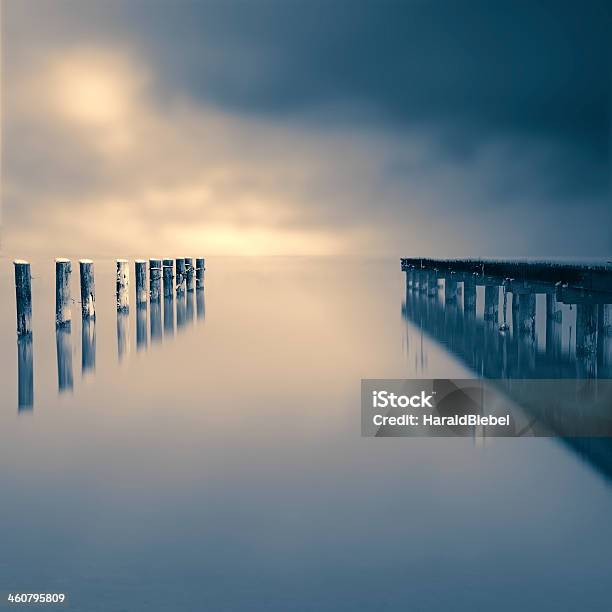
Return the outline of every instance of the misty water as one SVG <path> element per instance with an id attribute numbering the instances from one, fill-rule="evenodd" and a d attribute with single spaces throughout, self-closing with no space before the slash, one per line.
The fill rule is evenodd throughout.
<path id="1" fill-rule="evenodd" d="M 410 317 L 404 277 L 396 259 L 306 258 L 207 258 L 206 292 L 182 303 L 139 312 L 133 305 L 127 318 L 116 318 L 113 260 L 96 260 L 96 329 L 82 328 L 79 303 L 73 304 L 72 331 L 56 336 L 54 321 L 54 260 L 33 260 L 33 381 L 31 406 L 19 406 L 13 270 L 10 259 L 3 258 L 0 269 L 1 312 L 0 593 L 17 592 L 63 592 L 68 598 L 67 610 L 271 610 L 522 609 L 595 610 L 609 607 L 612 486 L 598 455 L 556 439 L 455 439 L 363 438 L 360 434 L 360 382 L 361 378 L 476 377 L 468 363 Z M 569 308 L 562 334 L 563 362 L 572 363 L 572 316 Z M 78 265 L 73 258 L 72 295 L 78 296 Z M 538 303 L 538 350 L 542 350 L 542 305 Z"/>

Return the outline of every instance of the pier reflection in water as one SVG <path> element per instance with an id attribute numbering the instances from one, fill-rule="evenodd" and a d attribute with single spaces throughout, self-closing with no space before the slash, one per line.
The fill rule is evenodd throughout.
<path id="1" fill-rule="evenodd" d="M 565 435 L 563 427 L 568 415 L 575 416 L 576 405 L 592 406 L 594 410 L 606 410 L 606 397 L 599 397 L 597 381 L 612 378 L 612 314 L 611 296 L 604 294 L 593 296 L 571 289 L 545 285 L 533 286 L 471 275 L 453 274 L 451 279 L 443 278 L 439 284 L 437 272 L 410 270 L 407 274 L 405 299 L 402 305 L 402 316 L 411 324 L 407 329 L 409 350 L 415 349 L 415 360 L 426 368 L 427 355 L 423 354 L 423 343 L 413 333 L 425 334 L 439 343 L 478 377 L 490 379 L 513 400 L 559 435 Z M 612 479 L 612 440 L 605 438 L 573 438 L 563 437 L 562 441 L 608 477 Z M 556 403 L 553 411 L 547 411 L 545 398 L 529 396 L 535 386 L 519 384 L 521 379 L 545 379 L 576 380 L 575 388 L 565 383 L 562 388 L 570 390 L 564 400 Z M 485 286 L 483 291 L 473 291 L 480 285 Z"/>

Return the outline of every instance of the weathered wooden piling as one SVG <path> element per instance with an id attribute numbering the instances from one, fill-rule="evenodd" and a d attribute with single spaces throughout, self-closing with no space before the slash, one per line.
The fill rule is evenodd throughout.
<path id="1" fill-rule="evenodd" d="M 83 320 L 95 318 L 95 291 L 94 268 L 93 260 L 87 259 L 82 259 L 79 261 L 80 275 L 80 286 L 81 300 L 82 318 Z"/>
<path id="2" fill-rule="evenodd" d="M 128 355 L 130 351 L 129 313 L 125 310 L 117 309 L 117 344 L 118 358 L 121 363 L 124 357 Z"/>
<path id="3" fill-rule="evenodd" d="M 155 303 L 160 302 L 162 291 L 161 287 L 162 265 L 162 259 L 153 258 L 149 260 L 149 273 L 150 291 L 149 295 L 151 303 Z"/>
<path id="4" fill-rule="evenodd" d="M 408 268 L 405 270 L 406 282 L 406 290 L 407 292 L 411 290 L 412 289 L 413 279 L 413 272 L 412 268 Z"/>
<path id="5" fill-rule="evenodd" d="M 205 320 L 205 299 L 203 291 L 196 291 L 196 300 L 197 320 Z"/>
<path id="6" fill-rule="evenodd" d="M 426 287 L 426 271 L 419 269 L 414 269 L 414 290 L 419 293 L 426 293 L 427 288 Z"/>
<path id="7" fill-rule="evenodd" d="M 186 290 L 189 292 L 194 291 L 195 287 L 195 271 L 192 258 L 187 257 L 184 258 L 185 262 L 185 268 Z"/>
<path id="8" fill-rule="evenodd" d="M 495 285 L 485 285 L 484 306 L 484 320 L 497 322 L 499 317 L 499 286 Z"/>
<path id="9" fill-rule="evenodd" d="M 535 333 L 536 301 L 535 293 L 527 292 L 522 293 L 518 294 L 519 301 L 518 310 L 518 331 L 519 335 L 534 337 Z"/>
<path id="10" fill-rule="evenodd" d="M 173 297 L 174 260 L 166 257 L 163 261 L 163 292 L 164 298 Z"/>
<path id="11" fill-rule="evenodd" d="M 600 365 L 600 376 L 604 378 L 612 378 L 612 304 L 602 304 L 599 308 L 598 333 L 598 346 Z"/>
<path id="12" fill-rule="evenodd" d="M 163 320 L 164 336 L 172 336 L 174 333 L 174 296 L 172 292 L 171 294 L 164 297 L 163 314 Z"/>
<path id="13" fill-rule="evenodd" d="M 32 328 L 32 306 L 31 283 L 31 272 L 29 262 L 22 260 L 15 260 L 14 265 L 16 296 L 17 328 L 17 335 L 24 336 L 31 334 Z"/>
<path id="14" fill-rule="evenodd" d="M 135 260 L 134 267 L 135 265 L 136 293 L 136 305 L 146 304 L 148 300 L 147 279 L 147 264 L 146 260 Z"/>
<path id="15" fill-rule="evenodd" d="M 96 328 L 95 319 L 91 318 L 83 318 L 81 332 L 82 345 L 81 349 L 82 363 L 82 375 L 85 375 L 87 372 L 95 370 L 96 353 Z"/>
<path id="16" fill-rule="evenodd" d="M 453 273 L 445 275 L 444 280 L 444 293 L 445 303 L 456 303 L 457 299 L 457 279 L 456 274 Z"/>
<path id="17" fill-rule="evenodd" d="M 551 293 L 546 293 L 546 352 L 549 357 L 556 358 L 561 355 L 562 329 L 562 314 L 561 305 L 557 302 L 555 294 Z"/>
<path id="18" fill-rule="evenodd" d="M 176 269 L 175 278 L 176 286 L 176 290 L 177 294 L 181 293 L 185 291 L 185 258 L 177 258 L 175 261 Z"/>
<path id="19" fill-rule="evenodd" d="M 147 308 L 146 301 L 144 304 L 140 303 L 137 306 L 136 336 L 137 351 L 146 350 L 148 343 L 148 331 Z"/>
<path id="20" fill-rule="evenodd" d="M 118 259 L 116 262 L 116 301 L 117 311 L 126 312 L 129 310 L 129 264 L 128 260 L 122 259 Z"/>
<path id="21" fill-rule="evenodd" d="M 464 313 L 475 317 L 476 309 L 476 286 L 473 274 L 466 274 L 463 278 L 463 307 Z"/>
<path id="22" fill-rule="evenodd" d="M 427 293 L 428 297 L 433 297 L 437 296 L 438 292 L 438 274 L 436 270 L 428 271 L 427 278 Z"/>
<path id="23" fill-rule="evenodd" d="M 597 330 L 598 308 L 597 304 L 579 303 L 576 306 L 576 354 L 581 357 L 595 354 L 597 345 Z"/>
<path id="24" fill-rule="evenodd" d="M 205 262 L 205 258 L 196 258 L 196 289 L 204 289 Z"/>
<path id="25" fill-rule="evenodd" d="M 69 259 L 61 258 L 55 259 L 56 267 L 56 326 L 71 326 L 71 290 L 70 286 L 71 272 L 71 263 Z"/>
<path id="26" fill-rule="evenodd" d="M 17 340 L 18 360 L 18 411 L 32 409 L 34 401 L 33 376 L 33 341 L 31 332 L 19 336 Z"/>
<path id="27" fill-rule="evenodd" d="M 68 324 L 58 325 L 56 329 L 57 373 L 58 373 L 58 388 L 60 392 L 72 390 L 73 386 L 72 353 L 70 321 Z"/>

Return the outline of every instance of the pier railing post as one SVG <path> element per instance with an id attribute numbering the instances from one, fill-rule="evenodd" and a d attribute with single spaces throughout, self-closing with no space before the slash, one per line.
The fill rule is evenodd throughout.
<path id="1" fill-rule="evenodd" d="M 129 264 L 128 260 L 122 259 L 118 259 L 116 262 L 116 299 L 117 311 L 126 312 L 129 310 Z"/>
<path id="2" fill-rule="evenodd" d="M 499 317 L 499 285 L 485 285 L 484 308 L 484 319 L 488 321 L 497 322 Z"/>
<path id="3" fill-rule="evenodd" d="M 22 260 L 15 260 L 14 264 L 16 295 L 17 331 L 18 336 L 25 336 L 31 334 L 32 328 L 32 305 L 31 282 L 31 272 L 29 262 Z"/>
<path id="4" fill-rule="evenodd" d="M 457 281 L 456 274 L 451 272 L 451 273 L 445 275 L 444 280 L 444 293 L 445 303 L 456 303 L 457 299 Z"/>
<path id="5" fill-rule="evenodd" d="M 518 294 L 519 302 L 519 326 L 519 335 L 524 335 L 533 337 L 535 333 L 536 301 L 536 297 L 534 293 L 530 292 L 522 292 Z"/>
<path id="6" fill-rule="evenodd" d="M 438 292 L 438 272 L 435 270 L 430 270 L 428 273 L 428 288 L 427 293 L 428 297 L 433 297 L 437 296 Z"/>
<path id="7" fill-rule="evenodd" d="M 476 286 L 473 274 L 465 274 L 463 282 L 463 307 L 464 313 L 474 317 L 476 312 Z"/>
<path id="8" fill-rule="evenodd" d="M 71 270 L 71 263 L 69 259 L 61 258 L 55 259 L 56 267 L 56 326 L 70 326 L 71 322 L 71 290 L 70 286 Z"/>
<path id="9" fill-rule="evenodd" d="M 86 259 L 81 259 L 79 262 L 80 274 L 80 287 L 81 299 L 82 319 L 91 319 L 95 318 L 95 291 L 94 268 L 92 260 Z"/>
<path id="10" fill-rule="evenodd" d="M 555 293 L 546 293 L 546 353 L 552 357 L 556 357 L 561 354 L 562 332 L 562 311 L 560 305 L 557 301 Z"/>

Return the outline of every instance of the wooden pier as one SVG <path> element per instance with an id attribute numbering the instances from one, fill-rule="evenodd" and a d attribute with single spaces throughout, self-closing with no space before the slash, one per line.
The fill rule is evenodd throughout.
<path id="1" fill-rule="evenodd" d="M 549 356 L 560 355 L 561 329 L 563 317 L 561 305 L 569 305 L 576 310 L 575 333 L 575 353 L 579 360 L 578 375 L 587 378 L 597 377 L 598 371 L 606 376 L 611 376 L 609 356 L 612 352 L 612 265 L 578 265 L 538 262 L 479 260 L 404 258 L 401 262 L 401 269 L 406 273 L 406 294 L 415 294 L 432 298 L 437 297 L 439 280 L 444 284 L 444 303 L 450 305 L 456 303 L 460 284 L 463 297 L 462 311 L 467 320 L 476 316 L 477 287 L 484 287 L 483 320 L 503 333 L 512 330 L 512 335 L 524 340 L 519 347 L 535 346 L 536 326 L 536 298 L 539 293 L 546 296 L 546 351 Z M 508 325 L 506 308 L 508 296 L 511 296 L 511 321 Z M 503 296 L 502 320 L 500 321 L 500 292 Z M 533 360 L 532 351 L 526 350 L 523 355 Z"/>

